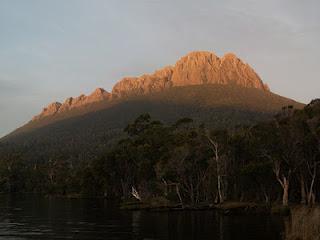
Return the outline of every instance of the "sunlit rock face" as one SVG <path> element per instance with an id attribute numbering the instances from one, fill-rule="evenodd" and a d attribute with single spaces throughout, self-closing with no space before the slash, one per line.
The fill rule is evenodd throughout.
<path id="1" fill-rule="evenodd" d="M 115 85 L 112 90 L 112 97 L 115 98 L 123 97 L 132 95 L 136 95 L 147 94 L 152 92 L 161 91 L 172 86 L 171 78 L 173 73 L 174 67 L 169 66 L 157 71 L 153 74 L 146 74 L 139 77 L 128 77 L 124 78 L 117 83 Z"/>
<path id="2" fill-rule="evenodd" d="M 248 88 L 255 88 L 264 91 L 269 91 L 268 85 L 264 84 L 258 75 L 249 65 L 245 63 L 234 54 L 229 53 L 220 58 L 211 52 L 197 51 L 199 52 L 192 52 L 182 58 L 173 66 L 168 66 L 157 71 L 152 74 L 145 74 L 139 77 L 128 77 L 124 78 L 114 85 L 111 93 L 108 92 L 101 88 L 96 89 L 90 96 L 81 95 L 75 98 L 69 98 L 65 100 L 63 104 L 56 102 L 51 104 L 47 107 L 37 116 L 32 120 L 38 120 L 44 117 L 57 114 L 87 105 L 103 101 L 111 101 L 114 99 L 119 99 L 124 97 L 144 95 L 165 90 L 167 88 L 191 85 L 214 84 L 233 84 Z"/>
<path id="3" fill-rule="evenodd" d="M 231 53 L 227 54 L 221 58 L 217 57 L 214 53 L 208 52 L 192 52 L 179 60 L 174 66 L 169 66 L 157 71 L 153 74 L 149 75 L 144 75 L 140 77 L 124 78 L 115 85 L 112 91 L 112 96 L 117 97 L 149 93 L 153 91 L 160 91 L 166 88 L 174 86 L 200 85 L 203 84 L 236 84 L 244 87 L 262 89 L 260 90 L 269 91 L 269 88 L 264 84 L 260 78 L 250 66 L 242 61 L 233 54 Z"/>
<path id="4" fill-rule="evenodd" d="M 56 103 L 52 103 L 47 106 L 47 107 L 42 110 L 41 114 L 40 114 L 36 116 L 32 119 L 34 121 L 42 118 L 45 117 L 53 115 L 57 113 L 61 107 L 62 104 L 58 102 L 54 102 Z"/>
<path id="5" fill-rule="evenodd" d="M 49 104 L 40 114 L 36 116 L 32 119 L 33 121 L 41 119 L 45 117 L 51 116 L 56 114 L 61 113 L 90 104 L 91 104 L 102 101 L 107 100 L 110 98 L 111 94 L 101 88 L 97 88 L 94 92 L 87 96 L 83 94 L 75 98 L 72 97 L 68 98 L 62 103 L 57 102 Z"/>

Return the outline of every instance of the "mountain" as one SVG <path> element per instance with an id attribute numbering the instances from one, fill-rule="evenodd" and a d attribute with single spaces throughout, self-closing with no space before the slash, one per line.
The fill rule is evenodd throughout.
<path id="1" fill-rule="evenodd" d="M 63 103 L 55 102 L 45 108 L 27 124 L 16 130 L 1 140 L 3 142 L 11 142 L 20 143 L 31 148 L 36 148 L 40 151 L 66 151 L 74 153 L 93 151 L 98 145 L 110 143 L 121 137 L 122 129 L 142 113 L 150 113 L 153 118 L 168 122 L 172 122 L 184 117 L 189 117 L 210 127 L 231 127 L 240 124 L 250 124 L 269 119 L 284 106 L 290 105 L 300 109 L 304 105 L 287 98 L 272 93 L 269 88 L 260 78 L 254 70 L 235 55 L 230 53 L 220 58 L 213 53 L 207 52 L 192 52 L 179 60 L 174 66 L 169 66 L 150 74 L 146 74 L 139 77 L 127 77 L 117 82 L 110 93 L 101 88 L 96 89 L 90 96 L 81 95 L 75 98 L 68 98 Z"/>
<path id="2" fill-rule="evenodd" d="M 112 91 L 112 97 L 117 98 L 132 95 L 138 95 L 151 93 L 173 87 L 194 85 L 213 84 L 235 84 L 243 87 L 260 89 L 265 91 L 269 91 L 268 85 L 263 84 L 260 78 L 249 65 L 244 63 L 233 54 L 227 54 L 221 58 L 221 59 L 214 54 L 209 52 L 192 52 L 178 61 L 174 66 L 169 66 L 157 71 L 151 75 L 146 75 L 136 78 L 124 78 L 115 85 Z"/>
<path id="3" fill-rule="evenodd" d="M 113 88 L 111 93 L 106 92 L 103 88 L 98 88 L 90 96 L 80 95 L 79 97 L 66 99 L 64 103 L 54 102 L 47 107 L 38 115 L 33 118 L 33 122 L 47 117 L 62 113 L 94 103 L 100 102 L 105 100 L 110 102 L 118 99 L 122 99 L 126 97 L 139 96 L 162 91 L 174 87 L 209 84 L 224 84 L 222 85 L 233 84 L 248 88 L 253 88 L 260 89 L 264 91 L 269 91 L 268 86 L 262 82 L 260 78 L 249 65 L 244 63 L 233 54 L 229 53 L 222 57 L 221 59 L 214 54 L 209 52 L 192 52 L 178 61 L 174 66 L 169 66 L 157 71 L 152 74 L 146 74 L 139 77 L 127 77 L 119 81 Z"/>

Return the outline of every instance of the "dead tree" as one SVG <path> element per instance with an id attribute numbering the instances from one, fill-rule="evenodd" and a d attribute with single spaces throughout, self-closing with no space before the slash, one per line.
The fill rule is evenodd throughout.
<path id="1" fill-rule="evenodd" d="M 315 197 L 314 190 L 313 191 L 315 181 L 317 174 L 317 168 L 320 163 L 320 162 L 314 162 L 312 165 L 307 162 L 308 168 L 309 173 L 311 177 L 311 182 L 308 190 L 308 194 L 307 201 L 308 205 L 314 205 L 315 201 Z"/>
<path id="2" fill-rule="evenodd" d="M 214 154 L 214 158 L 216 165 L 217 183 L 218 197 L 218 201 L 220 204 L 224 202 L 225 196 L 224 198 L 223 180 L 223 176 L 222 171 L 223 173 L 223 168 L 220 156 L 219 155 L 219 144 L 207 135 L 207 140 L 208 138 L 212 151 L 213 149 Z"/>

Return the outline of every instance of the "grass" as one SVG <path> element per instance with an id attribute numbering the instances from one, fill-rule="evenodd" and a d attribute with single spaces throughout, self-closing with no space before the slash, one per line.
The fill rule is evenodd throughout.
<path id="1" fill-rule="evenodd" d="M 320 240 L 320 207 L 315 207 L 311 208 L 305 207 L 296 207 L 291 210 L 291 216 L 290 220 L 286 223 L 286 240 Z"/>

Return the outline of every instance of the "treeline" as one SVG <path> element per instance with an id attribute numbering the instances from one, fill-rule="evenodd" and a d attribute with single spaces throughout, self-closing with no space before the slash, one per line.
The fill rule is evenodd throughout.
<path id="1" fill-rule="evenodd" d="M 84 160 L 76 163 L 64 153 L 46 156 L 36 162 L 31 156 L 25 157 L 23 148 L 17 149 L 9 145 L 0 145 L 0 191 L 5 192 L 25 191 L 67 195 L 72 194 L 81 194 L 85 196 L 100 196 L 125 200 L 135 198 L 140 200 L 160 198 L 183 205 L 197 205 L 203 203 L 220 203 L 226 201 L 252 201 L 269 203 L 281 202 L 285 205 L 291 203 L 314 204 L 320 196 L 320 180 L 318 173 L 320 162 L 320 100 L 314 100 L 302 110 L 296 110 L 289 106 L 284 108 L 272 121 L 259 123 L 253 126 L 239 126 L 233 129 L 219 130 L 208 129 L 203 125 L 195 123 L 192 119 L 181 119 L 173 124 L 166 124 L 152 119 L 148 114 L 142 115 L 125 128 L 126 137 L 114 145 L 95 155 L 93 161 Z"/>

